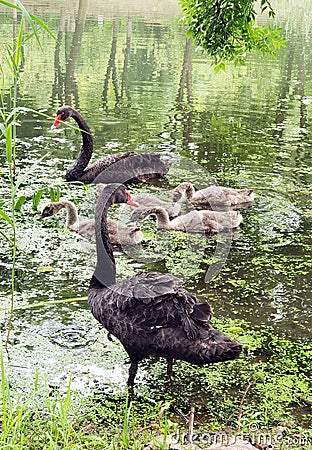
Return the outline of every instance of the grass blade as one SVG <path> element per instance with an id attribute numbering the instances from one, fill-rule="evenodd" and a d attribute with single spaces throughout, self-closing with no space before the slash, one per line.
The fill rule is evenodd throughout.
<path id="1" fill-rule="evenodd" d="M 35 193 L 33 194 L 33 198 L 32 207 L 34 211 L 37 211 L 40 200 L 45 191 L 45 189 L 43 188 L 41 189 L 40 189 Z"/>
<path id="2" fill-rule="evenodd" d="M 22 207 L 26 200 L 26 196 L 24 195 L 20 195 L 15 204 L 14 209 L 15 211 L 20 212 Z"/>
<path id="3" fill-rule="evenodd" d="M 14 4 L 4 0 L 0 0 L 0 4 L 2 4 L 11 8 L 16 9 L 22 12 L 23 15 L 29 23 L 38 42 L 40 46 L 41 48 L 41 46 L 38 35 L 33 22 L 35 22 L 49 34 L 53 39 L 58 40 L 49 28 L 41 19 L 34 15 L 28 12 L 26 8 L 24 6 L 20 1 L 21 0 L 17 0 L 17 4 Z"/>
<path id="4" fill-rule="evenodd" d="M 12 162 L 12 152 L 13 154 L 12 145 L 12 126 L 10 123 L 6 128 L 5 132 L 6 140 L 6 158 L 8 163 L 11 164 Z"/>
<path id="5" fill-rule="evenodd" d="M 18 70 L 19 64 L 22 59 L 22 51 L 21 51 L 23 43 L 24 20 L 24 19 L 22 16 L 20 23 L 18 34 L 15 44 L 14 63 L 16 70 Z"/>
<path id="6" fill-rule="evenodd" d="M 4 211 L 0 209 L 0 217 L 1 217 L 13 228 L 14 228 L 14 224 L 12 220 Z"/>

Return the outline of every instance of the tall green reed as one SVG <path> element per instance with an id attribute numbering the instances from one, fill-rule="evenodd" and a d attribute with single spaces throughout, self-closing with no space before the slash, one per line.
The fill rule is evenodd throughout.
<path id="1" fill-rule="evenodd" d="M 2 347 L 0 341 L 0 363 L 1 385 L 1 413 L 1 435 L 0 442 L 1 448 L 16 448 L 16 444 L 19 443 L 23 448 L 25 432 L 24 427 L 28 420 L 29 416 L 29 411 L 27 410 L 27 406 L 25 402 L 20 402 L 20 404 L 14 405 L 12 401 L 9 383 L 5 372 L 5 368 Z M 4 443 L 7 447 L 3 447 Z"/>
<path id="2" fill-rule="evenodd" d="M 28 449 L 37 450 L 59 449 L 70 450 L 82 448 L 82 443 L 80 435 L 75 429 L 72 423 L 71 381 L 71 377 L 69 378 L 65 395 L 62 396 L 56 392 L 52 393 L 46 382 L 45 385 L 45 394 L 41 392 L 41 406 L 39 410 L 31 404 L 32 395 L 35 394 L 39 386 L 39 374 L 37 373 L 35 379 L 33 392 L 29 394 L 27 400 L 23 400 L 22 397 L 18 398 L 14 394 L 14 400 L 6 373 L 2 348 L 0 342 L 0 374 L 1 378 L 0 401 L 0 419 L 1 423 L 0 444 L 0 449 L 6 449 L 13 448 L 17 450 L 24 450 Z"/>
<path id="3" fill-rule="evenodd" d="M 5 47 L 4 56 L 0 66 L 1 81 L 0 98 L 0 138 L 5 138 L 5 160 L 7 165 L 8 173 L 6 178 L 10 193 L 10 200 L 0 206 L 0 220 L 4 223 L 6 228 L 0 234 L 10 247 L 11 255 L 10 310 L 5 343 L 6 348 L 8 346 L 13 317 L 15 293 L 15 277 L 17 250 L 17 236 L 16 213 L 21 207 L 25 200 L 25 196 L 18 196 L 19 187 L 21 183 L 21 178 L 16 177 L 16 167 L 17 161 L 16 148 L 17 128 L 19 117 L 24 108 L 18 106 L 19 89 L 22 81 L 23 68 L 24 48 L 28 40 L 34 37 L 40 46 L 40 41 L 38 31 L 42 29 L 49 33 L 53 37 L 52 33 L 43 21 L 34 15 L 28 12 L 20 0 L 13 3 L 2 0 L 0 0 L 0 4 L 4 5 L 13 10 L 13 38 L 11 43 L 7 43 Z M 26 22 L 29 26 L 29 32 L 25 35 L 25 26 Z M 18 27 L 16 26 L 17 22 L 18 12 L 20 16 L 20 21 Z M 9 74 L 7 81 L 5 74 Z"/>

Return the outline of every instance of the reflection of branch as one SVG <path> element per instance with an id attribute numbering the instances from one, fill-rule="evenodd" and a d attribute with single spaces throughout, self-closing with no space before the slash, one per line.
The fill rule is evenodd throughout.
<path id="1" fill-rule="evenodd" d="M 252 385 L 252 383 L 253 382 L 249 381 L 247 386 L 243 394 L 240 402 L 239 411 L 237 419 L 238 423 L 238 427 L 237 432 L 239 433 L 241 432 L 241 428 L 240 421 L 242 417 L 243 413 L 243 404 L 247 394 L 249 391 Z"/>
<path id="2" fill-rule="evenodd" d="M 130 93 L 127 82 L 128 66 L 129 59 L 130 55 L 130 50 L 132 30 L 132 22 L 130 17 L 128 17 L 127 26 L 127 31 L 126 44 L 124 52 L 124 61 L 122 74 L 121 93 L 121 99 L 123 96 L 124 91 L 128 99 L 129 105 L 130 106 L 131 99 L 130 94 Z"/>
<path id="3" fill-rule="evenodd" d="M 290 86 L 291 76 L 293 64 L 296 45 L 296 37 L 293 32 L 292 38 L 291 36 L 290 41 L 290 49 L 286 65 L 286 72 L 285 83 L 282 87 L 279 97 L 276 113 L 276 128 L 273 133 L 273 138 L 278 137 L 277 138 L 281 139 L 283 134 L 285 117 L 286 102 L 285 101 L 289 92 Z"/>
<path id="4" fill-rule="evenodd" d="M 186 41 L 186 45 L 184 55 L 179 87 L 177 98 L 177 105 L 179 110 L 183 112 L 183 97 L 184 91 L 186 88 L 187 109 L 183 115 L 183 141 L 189 143 L 191 139 L 190 137 L 192 132 L 193 124 L 193 119 L 191 110 L 189 109 L 189 105 L 192 105 L 192 99 L 193 101 L 192 92 L 192 46 L 193 42 L 192 37 Z"/>
<path id="5" fill-rule="evenodd" d="M 72 94 L 74 95 L 75 101 L 75 106 L 78 107 L 79 105 L 78 90 L 78 83 L 75 74 L 77 63 L 80 53 L 82 37 L 84 29 L 88 5 L 88 0 L 79 0 L 79 6 L 78 13 L 71 45 L 69 57 L 67 61 L 66 67 L 65 82 L 65 103 L 72 104 Z"/>
<path id="6" fill-rule="evenodd" d="M 187 91 L 187 99 L 191 104 L 192 100 L 192 37 L 186 41 L 186 45 L 184 53 L 183 63 L 181 73 L 178 93 L 177 100 L 178 104 L 182 103 L 184 90 L 186 85 Z"/>
<path id="7" fill-rule="evenodd" d="M 52 85 L 51 102 L 51 107 L 55 107 L 55 101 L 57 98 L 57 103 L 61 104 L 63 96 L 62 87 L 64 79 L 61 68 L 60 61 L 60 49 L 63 35 L 63 31 L 59 29 L 58 33 L 55 47 L 54 58 L 54 80 Z"/>
<path id="8" fill-rule="evenodd" d="M 192 47 L 193 41 L 190 37 L 186 42 L 178 90 L 174 107 L 172 113 L 172 117 L 170 117 L 168 122 L 165 126 L 166 128 L 170 128 L 170 133 L 175 143 L 175 135 L 178 130 L 178 123 L 181 123 L 183 128 L 183 142 L 189 143 L 191 139 L 191 135 L 193 126 L 193 120 L 191 106 L 193 101 L 192 92 Z M 186 97 L 187 103 L 186 107 L 182 100 L 186 89 Z"/>
<path id="9" fill-rule="evenodd" d="M 118 29 L 118 24 L 115 20 L 113 28 L 113 36 L 112 40 L 111 51 L 109 59 L 106 73 L 104 81 L 103 93 L 102 95 L 104 106 L 107 107 L 108 99 L 108 91 L 110 76 L 112 73 L 112 80 L 115 93 L 116 100 L 117 102 L 119 97 L 118 94 L 118 87 L 117 78 L 116 65 L 115 63 L 117 47 Z"/>
<path id="10" fill-rule="evenodd" d="M 298 73 L 297 77 L 298 79 L 297 92 L 300 97 L 300 128 L 304 128 L 306 124 L 307 114 L 307 106 L 303 100 L 304 95 L 305 81 L 305 51 L 306 41 L 304 42 L 302 37 L 302 39 L 299 52 L 298 65 Z"/>

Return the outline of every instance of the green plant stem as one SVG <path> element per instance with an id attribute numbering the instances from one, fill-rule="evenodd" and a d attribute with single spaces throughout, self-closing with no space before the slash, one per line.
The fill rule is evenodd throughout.
<path id="1" fill-rule="evenodd" d="M 9 317 L 6 336 L 5 343 L 5 347 L 7 351 L 8 348 L 9 340 L 11 331 L 14 311 L 15 289 L 15 277 L 16 255 L 17 245 L 16 234 L 15 208 L 14 210 L 15 203 L 15 192 L 14 173 L 14 169 L 12 166 L 13 163 L 15 166 L 15 150 L 13 153 L 14 157 L 10 166 L 10 175 L 11 197 L 11 216 L 13 224 L 12 229 L 13 234 L 12 243 L 12 257 L 11 280 L 11 287 L 10 306 Z M 13 146 L 15 148 L 15 140 Z"/>
<path id="2" fill-rule="evenodd" d="M 12 228 L 13 237 L 12 240 L 12 257 L 11 280 L 10 310 L 5 343 L 6 351 L 8 347 L 12 325 L 14 311 L 15 289 L 15 277 L 16 255 L 16 247 L 17 243 L 16 236 L 15 203 L 16 188 L 15 184 L 16 168 L 16 114 L 14 114 L 13 121 L 9 125 L 9 132 L 12 133 L 9 138 L 10 139 L 11 153 L 11 161 L 9 161 L 9 172 L 11 195 L 11 218 L 13 223 Z M 14 36 L 15 58 L 16 63 L 13 90 L 13 111 L 16 111 L 17 103 L 17 94 L 18 96 L 17 86 L 20 77 L 18 61 L 21 50 L 21 45 L 16 36 Z M 23 21 L 21 21 L 19 36 L 22 36 L 23 26 Z"/>

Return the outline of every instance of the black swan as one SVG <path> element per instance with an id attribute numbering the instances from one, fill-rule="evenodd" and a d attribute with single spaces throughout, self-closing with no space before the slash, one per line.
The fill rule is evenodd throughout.
<path id="1" fill-rule="evenodd" d="M 242 348 L 241 344 L 235 342 L 212 327 L 211 322 L 211 309 L 208 303 L 200 301 L 188 291 L 183 288 L 181 280 L 171 275 L 154 272 L 142 273 L 131 277 L 116 284 L 116 271 L 114 257 L 107 230 L 107 210 L 114 203 L 129 203 L 129 194 L 123 184 L 111 184 L 106 186 L 98 199 L 95 213 L 96 233 L 97 261 L 96 268 L 91 279 L 88 296 L 89 306 L 94 316 L 109 332 L 120 340 L 130 358 L 128 385 L 133 386 L 139 363 L 142 359 L 151 356 L 163 357 L 167 359 L 167 372 L 171 375 L 172 363 L 173 359 L 180 359 L 200 366 L 212 363 L 235 359 L 240 355 Z"/>
<path id="2" fill-rule="evenodd" d="M 51 129 L 55 129 L 64 121 L 72 117 L 76 122 L 81 132 L 82 138 L 82 148 L 77 159 L 71 168 L 66 172 L 66 181 L 80 181 L 86 184 L 93 183 L 109 183 L 114 182 L 127 183 L 145 181 L 151 178 L 159 178 L 165 176 L 169 169 L 171 163 L 161 161 L 159 153 L 144 153 L 140 154 L 133 152 L 123 152 L 105 156 L 87 167 L 92 155 L 93 149 L 93 140 L 90 129 L 86 122 L 80 113 L 70 106 L 64 104 L 58 111 Z"/>
<path id="3" fill-rule="evenodd" d="M 76 232 L 88 240 L 95 241 L 95 224 L 94 219 L 79 220 L 77 209 L 73 202 L 67 200 L 63 200 L 58 202 L 52 202 L 47 204 L 42 211 L 41 218 L 44 218 L 52 216 L 56 214 L 63 209 L 66 209 L 67 213 L 66 226 L 70 229 Z M 108 219 L 107 224 L 110 243 L 118 245 L 135 245 L 140 243 L 143 239 L 143 234 L 139 227 L 130 227 L 114 220 Z"/>
<path id="4" fill-rule="evenodd" d="M 184 182 L 173 189 L 173 201 L 188 202 L 198 206 L 236 206 L 253 203 L 254 198 L 254 192 L 250 189 L 237 189 L 213 185 L 203 189 L 196 191 L 193 185 L 188 182 Z"/>
<path id="5" fill-rule="evenodd" d="M 153 208 L 139 208 L 133 211 L 131 215 L 131 221 L 136 221 L 141 220 L 152 214 L 156 216 L 156 225 L 158 229 L 171 230 L 195 233 L 202 233 L 219 232 L 228 229 L 237 228 L 241 223 L 243 219 L 242 215 L 237 211 L 229 211 L 225 212 L 208 210 L 194 210 L 184 215 L 179 216 L 171 220 L 169 218 L 168 212 L 162 208 L 155 207 Z"/>

